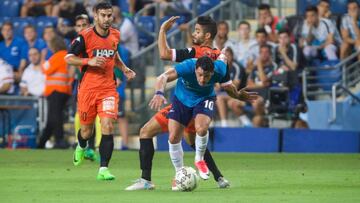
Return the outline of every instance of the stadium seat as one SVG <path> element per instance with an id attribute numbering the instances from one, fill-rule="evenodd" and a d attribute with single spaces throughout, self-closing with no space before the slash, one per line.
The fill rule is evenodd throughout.
<path id="1" fill-rule="evenodd" d="M 26 17 L 24 18 L 18 17 L 14 18 L 12 18 L 11 22 L 13 23 L 14 31 L 14 35 L 18 37 L 23 37 L 23 35 L 24 27 L 28 25 L 34 25 L 35 20 L 31 17 Z"/>
<path id="2" fill-rule="evenodd" d="M 318 83 L 322 85 L 322 89 L 326 91 L 330 91 L 332 88 L 332 84 L 333 84 L 340 81 L 341 77 L 341 69 L 339 68 L 337 69 L 320 69 L 316 71 L 317 81 Z M 329 67 L 333 67 L 340 62 L 337 60 L 333 61 L 325 61 L 320 64 L 320 67 L 324 67 L 322 68 Z"/>
<path id="3" fill-rule="evenodd" d="M 141 28 L 150 32 L 154 32 L 155 30 L 155 20 L 153 16 L 140 16 L 137 23 Z M 154 40 L 154 37 L 143 31 L 139 29 L 138 28 L 139 43 L 140 47 L 144 47 L 151 44 Z"/>
<path id="4" fill-rule="evenodd" d="M 220 4 L 220 0 L 202 0 L 198 5 L 197 9 L 198 13 L 198 15 L 200 15 L 207 11 L 208 10 L 219 4 Z"/>
<path id="5" fill-rule="evenodd" d="M 57 26 L 58 18 L 56 17 L 40 16 L 42 17 L 37 17 L 35 21 L 36 21 L 36 27 L 38 35 L 38 36 L 42 36 L 43 35 L 43 31 L 45 27 L 50 26 L 56 27 Z"/>
<path id="6" fill-rule="evenodd" d="M 20 13 L 21 3 L 21 1 L 17 0 L 4 0 L 0 1 L 0 7 L 1 13 L 0 11 L 0 16 L 5 17 L 18 17 Z"/>
<path id="7" fill-rule="evenodd" d="M 118 0 L 118 6 L 120 7 L 121 11 L 121 12 L 126 13 L 130 12 L 129 11 L 129 7 L 128 0 Z"/>

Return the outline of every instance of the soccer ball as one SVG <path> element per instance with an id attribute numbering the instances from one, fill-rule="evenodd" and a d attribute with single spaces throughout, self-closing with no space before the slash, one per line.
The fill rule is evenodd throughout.
<path id="1" fill-rule="evenodd" d="M 190 191 L 194 190 L 198 186 L 199 178 L 196 172 L 196 170 L 191 167 L 182 167 L 181 169 L 176 172 L 176 176 L 175 179 L 177 188 L 182 191 Z"/>

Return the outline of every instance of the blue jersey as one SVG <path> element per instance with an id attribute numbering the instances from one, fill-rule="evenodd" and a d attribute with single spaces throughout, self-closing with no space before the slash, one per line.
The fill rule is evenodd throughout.
<path id="1" fill-rule="evenodd" d="M 183 62 L 176 65 L 175 67 L 178 77 L 178 79 L 175 91 L 175 95 L 181 103 L 182 102 L 185 106 L 191 107 L 195 106 L 206 98 L 215 96 L 214 87 L 215 83 L 226 83 L 231 82 L 228 71 L 227 66 L 223 61 L 218 60 L 214 61 L 214 73 L 210 80 L 206 85 L 202 86 L 199 85 L 196 76 L 195 71 L 196 67 L 196 59 L 188 59 Z"/>
<path id="2" fill-rule="evenodd" d="M 6 62 L 12 66 L 14 70 L 17 70 L 20 64 L 21 60 L 27 58 L 27 52 L 26 54 L 23 46 L 25 42 L 22 39 L 14 37 L 10 45 L 6 47 L 5 40 L 1 42 L 0 43 L 0 58 L 4 59 Z"/>
<path id="3" fill-rule="evenodd" d="M 28 54 L 30 48 L 35 48 L 39 50 L 40 54 L 41 52 L 41 51 L 47 47 L 46 43 L 43 39 L 39 38 L 38 37 L 35 41 L 34 45 L 31 47 L 30 46 L 28 43 L 25 43 L 24 46 L 23 46 L 26 57 L 26 60 L 29 61 Z"/>

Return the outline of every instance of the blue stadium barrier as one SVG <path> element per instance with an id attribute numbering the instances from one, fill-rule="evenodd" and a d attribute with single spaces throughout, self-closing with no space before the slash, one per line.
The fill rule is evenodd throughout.
<path id="1" fill-rule="evenodd" d="M 157 136 L 157 150 L 162 151 L 167 151 L 169 150 L 168 145 L 168 133 L 162 133 Z M 187 144 L 183 138 L 182 144 L 183 150 L 186 151 L 195 151 Z M 208 146 L 211 146 L 211 141 L 209 140 Z"/>
<path id="2" fill-rule="evenodd" d="M 0 1 L 0 16 L 3 17 L 15 17 L 19 16 L 20 13 L 21 3 L 23 1 L 19 0 L 4 0 Z"/>
<path id="3" fill-rule="evenodd" d="M 43 33 L 45 27 L 49 26 L 56 27 L 58 22 L 58 18 L 56 17 L 40 16 L 35 19 L 36 23 L 36 29 L 38 36 L 38 37 L 42 37 Z"/>
<path id="4" fill-rule="evenodd" d="M 318 153 L 360 153 L 360 137 L 359 132 L 343 131 L 317 130 L 310 130 L 288 129 L 283 129 L 283 140 L 282 151 L 285 152 Z"/>
<path id="5" fill-rule="evenodd" d="M 28 25 L 34 25 L 35 23 L 34 19 L 31 17 L 15 17 L 17 18 L 12 18 L 11 21 L 13 24 L 14 31 L 14 35 L 18 37 L 22 37 L 23 39 L 23 35 L 24 27 L 26 27 Z"/>
<path id="6" fill-rule="evenodd" d="M 146 30 L 150 32 L 154 32 L 155 30 L 155 18 L 152 16 L 140 16 L 138 22 L 137 22 L 139 26 Z M 154 40 L 154 37 L 138 29 L 139 44 L 141 48 L 151 44 Z"/>
<path id="7" fill-rule="evenodd" d="M 214 147 L 214 151 L 223 152 L 279 152 L 279 129 L 252 128 L 214 128 L 214 141 L 213 145 Z"/>

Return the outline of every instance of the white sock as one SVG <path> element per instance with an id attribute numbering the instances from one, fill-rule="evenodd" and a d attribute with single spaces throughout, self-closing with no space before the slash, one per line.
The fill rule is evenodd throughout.
<path id="1" fill-rule="evenodd" d="M 172 163 L 176 171 L 180 170 L 183 166 L 183 149 L 181 143 L 181 142 L 176 144 L 172 144 L 169 142 L 168 141 L 169 145 L 169 152 Z"/>
<path id="2" fill-rule="evenodd" d="M 251 126 L 252 125 L 250 120 L 245 114 L 240 116 L 239 115 L 239 119 L 244 126 Z"/>
<path id="3" fill-rule="evenodd" d="M 108 167 L 100 167 L 99 170 L 100 171 L 106 170 Z"/>
<path id="4" fill-rule="evenodd" d="M 221 120 L 221 127 L 227 127 L 227 121 L 225 120 Z"/>
<path id="5" fill-rule="evenodd" d="M 195 143 L 196 151 L 195 158 L 195 162 L 197 162 L 203 160 L 204 160 L 204 156 L 207 146 L 209 134 L 208 130 L 206 134 L 206 135 L 202 137 L 197 134 L 196 133 Z"/>

